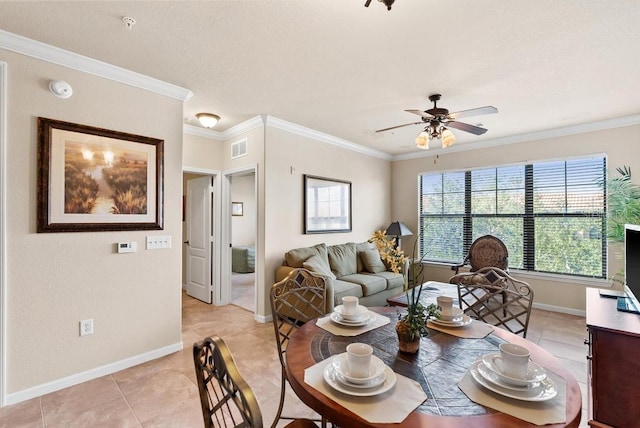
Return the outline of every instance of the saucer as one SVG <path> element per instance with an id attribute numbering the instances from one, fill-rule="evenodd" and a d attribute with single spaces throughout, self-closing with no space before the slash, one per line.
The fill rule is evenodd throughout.
<path id="1" fill-rule="evenodd" d="M 549 400 L 555 397 L 558 393 L 555 383 L 548 377 L 541 381 L 539 386 L 529 389 L 518 391 L 501 387 L 486 380 L 478 371 L 478 366 L 484 363 L 481 361 L 477 361 L 470 367 L 470 373 L 475 381 L 487 389 L 500 395 L 518 400 L 536 402 Z"/>
<path id="2" fill-rule="evenodd" d="M 502 380 L 498 374 L 488 368 L 482 361 L 476 368 L 478 372 L 483 378 L 492 383 L 500 387 L 507 389 L 521 392 L 533 389 L 540 386 L 540 382 L 534 382 L 530 383 L 525 386 L 516 386 Z"/>
<path id="3" fill-rule="evenodd" d="M 330 363 L 325 366 L 323 373 L 324 380 L 334 389 L 342 393 L 352 396 L 360 396 L 365 397 L 378 395 L 389 391 L 396 383 L 397 378 L 392 369 L 385 365 L 383 374 L 385 378 L 382 384 L 378 385 L 377 387 L 361 388 L 356 387 L 342 383 L 339 379 L 339 375 L 335 370 L 333 364 Z"/>
<path id="4" fill-rule="evenodd" d="M 356 378 L 349 375 L 348 368 L 347 353 L 345 352 L 334 357 L 331 364 L 336 372 L 347 381 L 352 384 L 364 384 L 369 383 L 384 373 L 386 365 L 379 358 L 372 355 L 370 367 L 369 376 Z"/>
<path id="5" fill-rule="evenodd" d="M 362 389 L 379 387 L 386 379 L 386 373 L 384 370 L 381 375 L 363 383 L 353 383 L 349 381 L 334 368 L 334 373 L 337 380 L 342 384 L 347 387 L 352 388 Z"/>
<path id="6" fill-rule="evenodd" d="M 502 356 L 498 353 L 494 354 L 489 354 L 482 357 L 482 362 L 503 381 L 516 386 L 526 386 L 529 384 L 542 381 L 546 378 L 546 372 L 542 367 L 532 361 L 529 361 L 525 378 L 521 379 L 508 376 L 504 374 Z"/>
<path id="7" fill-rule="evenodd" d="M 368 324 L 375 319 L 375 314 L 371 313 L 366 314 L 366 318 L 362 319 L 363 320 L 357 321 L 347 320 L 343 319 L 341 315 L 335 312 L 332 312 L 329 317 L 335 323 L 343 326 L 352 327 L 359 327 L 364 326 Z"/>
<path id="8" fill-rule="evenodd" d="M 461 320 L 459 321 L 444 321 L 437 319 L 430 319 L 429 321 L 439 326 L 452 328 L 456 328 L 465 326 L 471 324 L 473 320 L 468 316 L 463 314 Z"/>
<path id="9" fill-rule="evenodd" d="M 339 314 L 343 320 L 360 320 L 364 319 L 364 317 L 369 311 L 367 307 L 361 305 L 357 305 L 355 314 L 346 314 L 345 311 L 344 305 L 339 305 L 334 307 L 334 312 Z"/>
<path id="10" fill-rule="evenodd" d="M 453 306 L 451 315 L 443 315 L 441 312 L 439 320 L 442 321 L 456 321 L 462 319 L 463 312 L 462 309 Z"/>

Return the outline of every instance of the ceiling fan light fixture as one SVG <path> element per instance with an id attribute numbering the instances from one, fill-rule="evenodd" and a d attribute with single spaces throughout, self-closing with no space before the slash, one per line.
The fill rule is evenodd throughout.
<path id="1" fill-rule="evenodd" d="M 208 113 L 198 113 L 197 115 L 196 113 L 196 118 L 200 121 L 201 125 L 207 128 L 213 128 L 221 118 L 217 115 Z"/>
<path id="2" fill-rule="evenodd" d="M 453 133 L 453 132 L 448 129 L 443 127 L 443 130 L 441 134 L 442 143 L 442 147 L 445 148 L 450 146 L 454 144 L 456 139 L 454 134 Z"/>
<path id="3" fill-rule="evenodd" d="M 416 147 L 420 149 L 427 150 L 429 149 L 429 146 L 430 134 L 425 130 L 418 135 L 415 140 Z"/>

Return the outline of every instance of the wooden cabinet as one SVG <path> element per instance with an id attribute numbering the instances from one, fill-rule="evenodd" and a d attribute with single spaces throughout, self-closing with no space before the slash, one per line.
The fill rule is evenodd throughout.
<path id="1" fill-rule="evenodd" d="M 589 351 L 588 355 L 589 393 L 589 425 L 593 427 L 631 427 L 640 425 L 640 315 L 617 311 L 615 298 L 601 297 L 597 289 L 587 289 L 586 324 L 587 322 Z"/>

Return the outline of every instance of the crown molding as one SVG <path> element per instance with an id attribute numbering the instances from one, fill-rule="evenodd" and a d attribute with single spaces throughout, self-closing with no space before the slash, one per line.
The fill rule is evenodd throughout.
<path id="1" fill-rule="evenodd" d="M 595 122 L 534 132 L 473 143 L 454 145 L 447 148 L 437 148 L 429 150 L 398 155 L 394 155 L 392 160 L 396 161 L 414 159 L 452 153 L 482 149 L 486 148 L 532 141 L 566 136 L 636 125 L 640 124 L 640 114 L 630 116 Z"/>
<path id="2" fill-rule="evenodd" d="M 270 116 L 266 116 L 265 124 L 268 126 L 286 131 L 291 133 L 323 142 L 374 157 L 386 160 L 393 160 L 393 158 L 390 154 L 359 145 L 343 139 L 318 131 L 277 118 Z"/>
<path id="3" fill-rule="evenodd" d="M 254 129 L 264 126 L 264 118 L 261 116 L 257 116 L 232 127 L 224 131 L 215 131 L 211 129 L 196 126 L 188 124 L 183 124 L 183 133 L 196 136 L 212 139 L 219 141 L 226 141 L 239 136 Z"/>
<path id="4" fill-rule="evenodd" d="M 110 64 L 50 45 L 2 30 L 0 30 L 0 48 L 90 74 L 179 100 L 184 102 L 193 96 L 193 91 L 144 75 Z"/>

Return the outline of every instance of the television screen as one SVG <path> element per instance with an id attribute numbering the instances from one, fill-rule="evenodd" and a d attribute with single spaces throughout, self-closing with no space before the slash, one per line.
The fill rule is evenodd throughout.
<path id="1" fill-rule="evenodd" d="M 625 291 L 628 298 L 635 307 L 636 311 L 640 310 L 640 305 L 639 301 L 640 295 L 640 226 L 627 224 L 625 227 Z"/>

